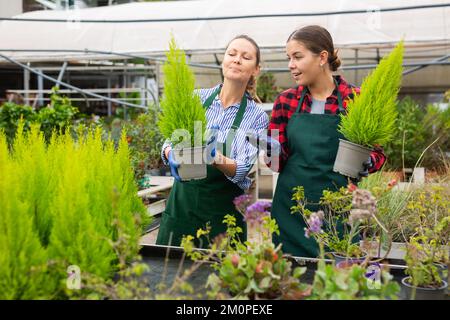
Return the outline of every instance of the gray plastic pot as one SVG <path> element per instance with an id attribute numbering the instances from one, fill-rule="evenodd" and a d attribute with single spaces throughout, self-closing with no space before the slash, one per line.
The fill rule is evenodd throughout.
<path id="1" fill-rule="evenodd" d="M 368 160 L 372 151 L 371 149 L 345 140 L 339 139 L 340 140 L 335 162 L 332 170 L 346 176 L 353 178 L 358 178 L 359 172 L 364 170 L 363 163 Z"/>
<path id="2" fill-rule="evenodd" d="M 175 161 L 176 161 L 181 165 L 178 169 L 178 173 L 182 181 L 196 180 L 203 179 L 207 177 L 207 166 L 204 159 L 205 146 L 200 147 L 173 149 Z"/>
<path id="3" fill-rule="evenodd" d="M 401 280 L 403 290 L 405 294 L 405 299 L 412 299 L 412 294 L 415 289 L 415 295 L 414 300 L 445 300 L 446 290 L 448 285 L 446 281 L 443 281 L 442 287 L 436 288 L 426 288 L 416 287 L 409 283 L 410 277 L 406 277 Z"/>
<path id="4" fill-rule="evenodd" d="M 448 272 L 447 265 L 440 263 L 434 263 L 434 265 L 438 268 L 438 272 L 440 277 L 442 280 L 446 280 L 448 276 Z"/>

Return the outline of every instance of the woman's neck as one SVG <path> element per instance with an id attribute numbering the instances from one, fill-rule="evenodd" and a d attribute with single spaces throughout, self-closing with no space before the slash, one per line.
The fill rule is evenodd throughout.
<path id="1" fill-rule="evenodd" d="M 320 100 L 323 101 L 325 100 L 333 93 L 335 86 L 334 80 L 331 74 L 324 74 L 323 76 L 318 79 L 312 84 L 308 85 L 308 88 L 310 92 L 314 99 Z"/>
<path id="2" fill-rule="evenodd" d="M 225 78 L 219 97 L 223 107 L 225 109 L 241 101 L 246 89 L 244 85 L 242 83 L 231 81 L 227 81 Z"/>

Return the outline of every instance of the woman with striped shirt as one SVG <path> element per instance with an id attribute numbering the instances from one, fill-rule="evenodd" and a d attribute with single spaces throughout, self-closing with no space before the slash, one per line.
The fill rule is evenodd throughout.
<path id="1" fill-rule="evenodd" d="M 234 38 L 228 45 L 222 63 L 223 83 L 208 89 L 201 89 L 197 91 L 206 110 L 207 123 L 208 129 L 214 128 L 216 132 L 217 147 L 212 148 L 214 159 L 211 165 L 207 165 L 207 179 L 180 182 L 177 171 L 177 164 L 173 159 L 171 147 L 168 143 L 164 144 L 162 150 L 162 158 L 165 163 L 170 165 L 172 174 L 176 179 L 170 194 L 166 208 L 163 214 L 156 243 L 164 245 L 180 245 L 183 235 L 195 235 L 199 228 L 205 228 L 207 224 L 212 228 L 208 238 L 212 239 L 217 235 L 226 231 L 226 225 L 222 222 L 226 214 L 234 214 L 237 220 L 237 225 L 243 229 L 245 239 L 246 230 L 242 215 L 235 210 L 233 203 L 234 198 L 244 193 L 250 186 L 251 182 L 247 175 L 257 157 L 258 150 L 246 140 L 246 133 L 250 131 L 258 133 L 268 128 L 268 115 L 257 105 L 249 93 L 260 70 L 260 50 L 255 41 L 246 35 L 241 35 Z M 200 247 L 206 247 L 207 241 L 202 241 L 196 244 Z"/>
<path id="2" fill-rule="evenodd" d="M 307 26 L 292 33 L 288 39 L 286 49 L 291 74 L 298 86 L 282 92 L 275 101 L 269 128 L 269 136 L 278 135 L 278 140 L 272 139 L 272 144 L 278 144 L 279 154 L 279 166 L 275 167 L 271 164 L 273 169 L 280 172 L 272 205 L 272 216 L 278 223 L 280 230 L 280 236 L 275 235 L 273 239 L 276 244 L 283 243 L 283 251 L 298 256 L 315 257 L 318 253 L 318 247 L 314 240 L 305 236 L 305 223 L 301 217 L 291 214 L 291 207 L 295 205 L 292 196 L 294 187 L 303 185 L 306 199 L 310 203 L 318 204 L 323 191 L 327 189 L 333 191 L 348 184 L 348 178 L 333 171 L 339 140 L 344 138 L 338 130 L 340 114 L 345 112 L 348 99 L 352 99 L 354 94 L 359 93 L 359 89 L 347 83 L 342 76 L 333 76 L 332 72 L 336 71 L 340 65 L 340 61 L 335 50 L 331 36 L 327 30 L 319 26 Z M 361 177 L 380 169 L 384 163 L 386 158 L 381 148 L 376 148 L 364 165 L 365 171 L 360 172 Z M 318 205 L 308 205 L 308 209 L 314 211 L 318 210 Z"/>

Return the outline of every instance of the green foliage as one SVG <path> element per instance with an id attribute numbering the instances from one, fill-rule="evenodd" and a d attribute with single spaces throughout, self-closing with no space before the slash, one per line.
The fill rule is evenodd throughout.
<path id="1" fill-rule="evenodd" d="M 390 172 L 379 171 L 372 174 L 357 184 L 359 188 L 368 190 L 377 198 L 377 216 L 380 221 L 386 228 L 393 241 L 402 242 L 404 241 L 404 235 L 409 233 L 401 223 L 405 221 L 408 215 L 406 209 L 409 201 L 414 195 L 415 191 L 412 187 L 402 190 L 393 187 L 397 184 L 396 176 Z"/>
<path id="2" fill-rule="evenodd" d="M 381 279 L 375 284 L 365 276 L 368 257 L 361 264 L 344 262 L 348 265 L 338 266 L 331 264 L 326 264 L 324 260 L 326 246 L 347 257 L 357 256 L 362 253 L 357 245 L 352 244 L 353 237 L 364 230 L 360 226 L 361 222 L 367 223 L 371 220 L 366 218 L 355 223 L 355 211 L 362 212 L 365 206 L 372 207 L 374 200 L 369 197 L 370 193 L 364 190 L 357 189 L 354 185 L 350 185 L 348 189 L 342 188 L 336 192 L 324 191 L 324 195 L 321 199 L 321 204 L 327 207 L 326 211 L 311 212 L 305 209 L 306 204 L 303 187 L 296 187 L 293 198 L 298 204 L 292 208 L 292 213 L 300 213 L 306 221 L 308 234 L 313 235 L 319 246 L 320 256 L 312 287 L 312 293 L 309 299 L 334 300 L 396 299 L 400 288 L 398 284 L 392 280 L 392 276 L 386 270 L 381 270 Z M 336 220 L 343 220 L 351 224 L 351 230 L 340 236 L 333 224 L 337 226 Z M 321 230 L 322 222 L 318 228 L 317 219 L 323 220 L 326 230 Z M 346 217 L 348 211 L 350 211 L 350 217 Z M 376 219 L 373 212 L 371 218 Z M 349 193 L 353 194 L 349 200 Z"/>
<path id="3" fill-rule="evenodd" d="M 24 130 L 28 131 L 31 123 L 35 122 L 36 116 L 35 111 L 29 106 L 19 105 L 9 102 L 8 102 L 0 106 L 0 129 L 2 129 L 6 135 L 8 144 L 11 144 L 17 130 L 19 122 L 21 118 L 24 120 Z"/>
<path id="4" fill-rule="evenodd" d="M 437 105 L 429 104 L 426 108 L 426 112 L 423 121 L 425 128 L 425 143 L 428 147 L 435 139 L 439 139 L 436 143 L 432 145 L 430 149 L 425 153 L 422 165 L 428 168 L 438 168 L 443 166 L 442 158 L 445 155 L 442 153 L 450 151 L 450 109 L 449 105 L 445 110 L 441 110 Z"/>
<path id="5" fill-rule="evenodd" d="M 372 147 L 376 145 L 384 145 L 391 140 L 395 130 L 395 121 L 397 114 L 395 107 L 396 98 L 401 84 L 403 53 L 404 49 L 402 40 L 397 46 L 389 55 L 382 60 L 375 70 L 372 71 L 364 80 L 361 87 L 361 93 L 348 103 L 347 110 L 347 115 L 341 115 L 341 122 L 338 130 L 350 141 L 362 145 Z"/>
<path id="6" fill-rule="evenodd" d="M 409 97 L 406 97 L 397 104 L 398 117 L 396 121 L 396 125 L 397 129 L 391 142 L 387 144 L 385 150 L 388 157 L 388 165 L 392 168 L 403 168 L 403 160 L 406 168 L 413 168 L 424 148 L 425 132 L 425 128 L 422 121 L 424 116 L 424 112 L 416 102 Z"/>
<path id="7" fill-rule="evenodd" d="M 175 130 L 185 130 L 190 136 L 190 141 L 185 141 L 191 146 L 200 144 L 194 140 L 194 127 L 201 125 L 202 132 L 196 134 L 203 133 L 206 128 L 206 114 L 198 95 L 194 94 L 195 79 L 193 74 L 186 62 L 186 57 L 184 52 L 176 46 L 175 40 L 172 37 L 169 52 L 166 54 L 167 60 L 163 67 L 164 77 L 164 95 L 161 104 L 162 113 L 159 118 L 158 125 L 163 136 L 167 139 L 175 139 L 172 143 L 175 144 L 179 143 L 172 135 Z"/>
<path id="8" fill-rule="evenodd" d="M 395 281 L 391 281 L 392 277 L 386 270 L 381 270 L 381 280 L 377 287 L 373 287 L 369 285 L 370 281 L 365 275 L 366 269 L 361 266 L 355 264 L 348 268 L 338 268 L 332 265 L 326 265 L 321 262 L 319 268 L 315 274 L 311 299 L 326 300 L 368 300 L 391 299 L 397 299 L 397 295 L 400 291 L 400 287 Z"/>
<path id="9" fill-rule="evenodd" d="M 62 96 L 58 95 L 58 88 L 54 87 L 52 90 L 51 101 L 49 105 L 44 108 L 40 109 L 37 115 L 37 120 L 40 124 L 40 127 L 43 132 L 45 137 L 48 142 L 54 130 L 57 132 L 62 131 L 60 132 L 64 133 L 66 128 L 70 125 L 74 117 L 78 112 L 77 108 L 73 107 L 69 98 Z"/>
<path id="10" fill-rule="evenodd" d="M 446 102 L 450 102 L 450 90 L 447 90 L 444 94 L 444 101 Z"/>
<path id="11" fill-rule="evenodd" d="M 427 234 L 411 237 L 408 243 L 405 257 L 405 261 L 407 265 L 407 270 L 404 272 L 411 277 L 410 282 L 414 287 L 429 288 L 437 288 L 441 286 L 444 279 L 441 278 L 437 264 L 437 262 L 448 262 L 448 252 L 441 242 L 435 240 L 432 233 L 428 230 Z M 448 244 L 450 229 L 450 217 L 445 217 L 438 226 L 441 230 L 441 233 L 445 233 L 445 238 Z"/>
<path id="12" fill-rule="evenodd" d="M 117 270 L 136 257 L 139 249 L 138 242 L 143 225 L 148 221 L 144 205 L 138 197 L 132 169 L 129 162 L 129 151 L 124 133 L 116 151 L 112 141 L 102 142 L 100 128 L 74 141 L 68 131 L 62 136 L 53 135 L 47 145 L 38 126 L 33 125 L 27 134 L 20 124 L 11 151 L 7 151 L 5 134 L 0 132 L 0 222 L 0 241 L 2 249 L 0 272 L 0 298 L 33 299 L 44 297 L 65 297 L 66 268 L 70 265 L 78 265 L 83 273 L 91 274 L 108 280 Z"/>
<path id="13" fill-rule="evenodd" d="M 31 123 L 40 123 L 40 128 L 44 133 L 45 141 L 49 141 L 53 131 L 64 133 L 66 128 L 71 125 L 74 118 L 78 112 L 77 108 L 73 107 L 69 98 L 58 95 L 58 87 L 52 88 L 51 103 L 47 106 L 37 111 L 29 106 L 18 105 L 11 103 L 6 103 L 0 106 L 0 129 L 3 129 L 7 137 L 8 143 L 12 145 L 12 143 L 17 131 L 19 121 L 22 117 L 24 121 L 23 129 L 25 132 L 29 131 Z"/>
<path id="14" fill-rule="evenodd" d="M 138 181 L 143 178 L 146 172 L 152 169 L 159 169 L 162 165 L 161 154 L 161 148 L 164 141 L 159 129 L 156 125 L 156 121 L 158 116 L 158 111 L 155 106 L 149 106 L 149 111 L 138 116 L 136 120 L 126 123 L 125 128 L 127 132 L 127 138 L 129 145 L 131 162 L 135 172 L 135 179 Z"/>
<path id="15" fill-rule="evenodd" d="M 273 73 L 270 73 L 266 72 L 261 74 L 258 78 L 257 83 L 257 95 L 261 100 L 263 102 L 273 102 L 278 94 L 280 89 L 276 86 L 276 82 Z"/>
<path id="16" fill-rule="evenodd" d="M 450 192 L 448 188 L 441 186 L 433 186 L 417 192 L 409 202 L 405 216 L 402 222 L 404 224 L 405 234 L 412 234 L 407 240 L 405 260 L 408 267 L 406 273 L 411 276 L 411 284 L 417 287 L 438 287 L 443 283 L 435 263 L 449 264 L 449 258 L 448 245 L 450 241 Z"/>
<path id="17" fill-rule="evenodd" d="M 414 168 L 418 160 L 420 165 L 429 168 L 437 168 L 442 166 L 442 152 L 450 150 L 450 108 L 442 110 L 436 106 L 431 104 L 426 107 L 420 105 L 409 97 L 406 97 L 397 104 L 398 117 L 396 121 L 396 128 L 395 135 L 391 142 L 386 145 L 385 151 L 388 158 L 387 166 L 394 169 L 409 168 Z M 439 139 L 424 155 L 423 160 L 419 161 L 419 157 L 425 149 L 437 138 Z"/>
<path id="18" fill-rule="evenodd" d="M 275 247 L 271 240 L 266 238 L 261 242 L 242 242 L 238 239 L 242 229 L 236 225 L 236 220 L 234 216 L 226 215 L 223 222 L 227 225 L 226 236 L 216 238 L 210 245 L 210 250 L 206 252 L 195 250 L 194 245 L 194 236 L 188 235 L 183 238 L 182 245 L 186 253 L 196 264 L 209 263 L 216 272 L 209 275 L 206 285 L 209 290 L 207 293 L 209 298 L 214 299 L 303 299 L 310 294 L 310 286 L 301 283 L 299 279 L 305 272 L 307 268 L 292 268 L 292 263 L 281 251 L 281 245 Z M 271 234 L 278 229 L 274 220 L 266 217 L 261 224 L 261 228 L 268 230 Z M 197 239 L 210 233 L 208 228 L 205 230 L 199 229 L 196 236 Z"/>
<path id="19" fill-rule="evenodd" d="M 306 270 L 306 268 L 297 268 L 293 270 L 291 262 L 281 256 L 280 247 L 275 248 L 272 242 L 265 242 L 261 244 L 253 246 L 244 251 L 239 251 L 227 254 L 218 267 L 218 275 L 212 273 L 208 279 L 211 289 L 220 288 L 228 289 L 232 296 L 236 298 L 247 298 L 252 299 L 259 298 L 272 299 L 280 297 L 287 299 L 306 297 L 309 294 L 307 286 L 300 283 L 299 278 Z"/>
<path id="20" fill-rule="evenodd" d="M 358 223 L 351 224 L 349 229 L 349 213 L 352 208 L 352 192 L 348 189 L 343 187 L 336 191 L 324 190 L 319 203 L 323 209 L 324 231 L 315 235 L 318 242 L 322 242 L 330 251 L 346 257 L 361 257 L 362 253 L 358 245 L 355 241 L 362 228 Z M 305 221 L 307 225 L 312 212 L 306 208 L 308 204 L 304 194 L 304 189 L 302 186 L 294 187 L 292 200 L 297 204 L 290 209 L 292 214 L 298 213 Z"/>
<path id="21" fill-rule="evenodd" d="M 24 192 L 22 189 L 23 183 L 16 173 L 21 166 L 13 160 L 13 156 L 9 153 L 5 133 L 0 133 L 0 246 L 1 250 L 0 259 L 0 299 L 46 299 L 50 298 L 56 286 L 55 280 L 47 272 L 47 252 L 41 244 L 38 233 L 34 226 L 33 219 L 30 215 L 31 203 L 22 200 Z"/>

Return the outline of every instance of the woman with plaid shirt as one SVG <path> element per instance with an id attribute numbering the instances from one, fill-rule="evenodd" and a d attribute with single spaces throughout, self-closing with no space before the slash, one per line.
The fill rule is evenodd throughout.
<path id="1" fill-rule="evenodd" d="M 280 172 L 272 206 L 272 215 L 279 225 L 280 235 L 274 237 L 274 243 L 283 243 L 283 250 L 296 256 L 316 257 L 318 253 L 318 247 L 314 240 L 305 236 L 305 222 L 297 215 L 291 215 L 290 208 L 295 204 L 292 199 L 293 187 L 303 186 L 307 201 L 314 204 L 308 205 L 308 209 L 316 211 L 323 189 L 335 190 L 348 184 L 348 178 L 332 170 L 340 138 L 344 138 L 337 130 L 340 119 L 339 113 L 345 112 L 348 99 L 359 93 L 359 89 L 347 83 L 343 77 L 331 75 L 340 65 L 340 61 L 335 50 L 331 36 L 327 30 L 319 26 L 307 26 L 292 33 L 288 39 L 286 49 L 291 74 L 298 86 L 282 92 L 277 98 L 274 104 L 269 130 L 273 146 L 278 144 L 279 157 L 274 158 L 273 151 L 268 165 L 274 170 Z M 383 166 L 386 158 L 381 148 L 376 148 L 364 165 L 365 171 L 360 172 L 360 176 L 366 176 L 370 172 L 375 172 Z"/>

